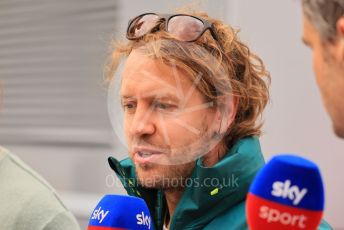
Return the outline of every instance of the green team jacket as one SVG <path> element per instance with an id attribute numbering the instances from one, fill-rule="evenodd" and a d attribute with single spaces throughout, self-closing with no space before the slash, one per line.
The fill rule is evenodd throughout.
<path id="1" fill-rule="evenodd" d="M 246 220 L 245 209 L 245 200 L 251 182 L 258 171 L 264 164 L 264 160 L 261 151 L 259 140 L 254 137 L 250 137 L 239 140 L 219 162 L 212 167 L 203 167 L 201 159 L 198 159 L 188 184 L 173 214 L 170 225 L 170 230 L 194 230 L 198 229 L 213 230 L 234 230 L 248 229 Z M 129 195 L 140 197 L 145 200 L 149 208 L 154 223 L 155 229 L 161 230 L 163 226 L 163 218 L 167 208 L 164 196 L 162 190 L 144 188 L 136 183 L 135 168 L 133 162 L 128 158 L 120 162 L 112 157 L 108 159 L 110 166 L 116 173 L 127 191 Z M 332 228 L 323 220 L 318 229 L 324 230 Z"/>

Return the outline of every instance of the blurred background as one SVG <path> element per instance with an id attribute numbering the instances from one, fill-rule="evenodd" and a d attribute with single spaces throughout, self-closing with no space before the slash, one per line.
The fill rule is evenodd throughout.
<path id="1" fill-rule="evenodd" d="M 343 170 L 344 154 L 344 141 L 336 138 L 332 132 L 330 121 L 322 106 L 320 96 L 314 80 L 311 61 L 311 51 L 301 43 L 302 29 L 302 15 L 300 1 L 250 0 L 187 1 L 147 0 L 135 1 L 113 0 L 0 0 L 0 83 L 3 98 L 0 108 L 0 144 L 19 156 L 49 181 L 58 191 L 67 205 L 76 216 L 83 229 L 87 226 L 88 219 L 95 205 L 105 193 L 125 193 L 107 163 L 107 157 L 112 155 L 120 159 L 126 157 L 125 148 L 115 135 L 110 124 L 107 108 L 107 91 L 103 83 L 103 72 L 110 40 L 114 38 L 123 38 L 127 23 L 130 18 L 144 12 L 174 12 L 176 8 L 191 4 L 214 17 L 221 19 L 235 27 L 241 29 L 240 36 L 264 61 L 272 76 L 271 96 L 272 100 L 264 115 L 265 124 L 262 139 L 262 147 L 266 160 L 278 153 L 297 153 L 315 161 L 321 168 L 326 187 L 326 208 L 325 217 L 335 229 L 344 229 L 344 198 Z"/>

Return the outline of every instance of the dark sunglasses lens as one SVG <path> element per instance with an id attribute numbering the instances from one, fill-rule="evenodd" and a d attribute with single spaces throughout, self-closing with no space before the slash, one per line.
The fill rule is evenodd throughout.
<path id="1" fill-rule="evenodd" d="M 142 16 L 135 19 L 132 22 L 129 26 L 127 34 L 127 37 L 130 39 L 138 38 L 143 36 L 151 31 L 151 29 L 155 27 L 159 19 L 159 18 L 157 15 L 153 14 L 148 14 L 143 16 Z"/>
<path id="2" fill-rule="evenodd" d="M 204 25 L 202 21 L 196 18 L 190 16 L 178 15 L 171 18 L 168 23 L 168 27 L 167 29 L 169 33 L 173 35 L 177 38 L 182 41 L 193 41 L 197 39 L 203 31 L 204 29 Z"/>

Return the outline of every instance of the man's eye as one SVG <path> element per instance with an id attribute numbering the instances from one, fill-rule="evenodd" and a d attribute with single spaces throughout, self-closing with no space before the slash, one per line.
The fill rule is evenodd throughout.
<path id="1" fill-rule="evenodd" d="M 159 102 L 156 106 L 157 108 L 164 109 L 168 109 L 170 106 L 166 104 L 160 103 Z"/>
<path id="2" fill-rule="evenodd" d="M 135 108 L 135 104 L 133 103 L 125 103 L 122 105 L 124 110 L 133 110 Z"/>
<path id="3" fill-rule="evenodd" d="M 170 110 L 174 108 L 175 108 L 175 106 L 171 104 L 158 102 L 154 102 L 154 108 L 156 108 L 162 110 Z"/>

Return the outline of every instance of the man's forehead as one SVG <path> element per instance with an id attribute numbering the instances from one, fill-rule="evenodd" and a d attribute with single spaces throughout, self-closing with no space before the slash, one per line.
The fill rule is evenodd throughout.
<path id="1" fill-rule="evenodd" d="M 129 91 L 136 90 L 140 88 L 146 88 L 146 90 L 159 91 L 165 94 L 177 95 L 178 91 L 185 90 L 190 87 L 191 83 L 190 79 L 184 72 L 179 70 L 176 66 L 172 65 L 168 65 L 164 63 L 159 59 L 154 59 L 147 56 L 137 51 L 130 54 L 127 60 L 122 76 L 122 82 L 121 87 L 122 91 Z"/>
<path id="2" fill-rule="evenodd" d="M 120 93 L 122 97 L 137 97 L 148 98 L 152 97 L 159 98 L 165 98 L 180 99 L 181 92 L 185 86 L 177 84 L 173 78 L 160 73 L 144 68 L 140 68 L 136 71 L 132 71 L 128 74 L 123 76 Z"/>
<path id="3" fill-rule="evenodd" d="M 183 86 L 179 86 L 173 82 L 165 80 L 166 78 L 156 75 L 144 70 L 140 70 L 140 75 L 136 75 L 129 76 L 123 80 L 121 86 L 120 93 L 122 97 L 129 97 L 130 95 L 134 95 L 147 98 L 150 97 L 162 98 L 167 97 L 176 98 L 180 98 L 183 93 L 180 91 L 183 91 Z"/>
<path id="4" fill-rule="evenodd" d="M 175 79 L 167 73 L 156 72 L 151 69 L 143 68 L 139 68 L 135 71 L 131 71 L 123 75 L 121 87 L 122 91 L 124 90 L 128 91 L 132 91 L 136 89 L 144 88 L 149 91 L 170 93 L 171 94 L 175 92 L 177 87 Z"/>
<path id="5" fill-rule="evenodd" d="M 125 79 L 131 78 L 136 75 L 142 73 L 140 73 L 143 68 L 153 69 L 156 68 L 153 60 L 146 57 L 142 54 L 136 51 L 134 51 L 130 53 L 125 62 L 124 69 L 122 74 L 122 78 Z"/>

